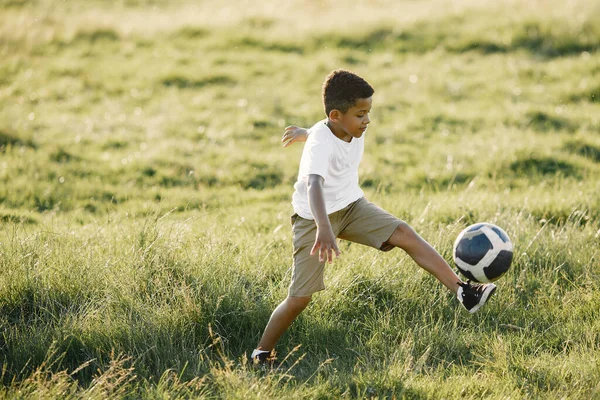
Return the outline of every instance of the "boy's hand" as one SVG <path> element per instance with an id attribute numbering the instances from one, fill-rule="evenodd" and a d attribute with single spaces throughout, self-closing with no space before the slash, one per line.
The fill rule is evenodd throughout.
<path id="1" fill-rule="evenodd" d="M 285 130 L 281 140 L 283 143 L 283 147 L 289 147 L 292 143 L 297 142 L 306 142 L 308 135 L 308 130 L 304 128 L 291 125 L 285 128 Z"/>
<path id="2" fill-rule="evenodd" d="M 310 254 L 313 255 L 319 250 L 319 261 L 322 262 L 329 261 L 327 262 L 332 263 L 333 259 L 333 251 L 338 258 L 340 255 L 340 251 L 336 243 L 335 237 L 331 229 L 321 229 L 317 228 L 317 233 L 315 242 L 311 250 Z"/>

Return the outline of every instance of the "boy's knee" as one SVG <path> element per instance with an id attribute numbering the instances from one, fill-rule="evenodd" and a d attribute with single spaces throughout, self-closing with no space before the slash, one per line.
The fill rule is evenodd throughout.
<path id="1" fill-rule="evenodd" d="M 311 300 L 312 296 L 289 296 L 286 301 L 287 305 L 291 308 L 296 310 L 300 310 L 300 311 L 307 307 L 307 306 Z"/>
<path id="2" fill-rule="evenodd" d="M 388 241 L 383 244 L 385 245 L 403 248 L 407 245 L 411 243 L 413 239 L 417 237 L 415 231 L 405 222 L 401 222 L 396 228 Z"/>

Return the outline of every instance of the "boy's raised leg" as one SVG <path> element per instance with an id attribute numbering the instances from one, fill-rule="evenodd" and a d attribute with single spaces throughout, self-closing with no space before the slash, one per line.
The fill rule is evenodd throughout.
<path id="1" fill-rule="evenodd" d="M 451 268 L 436 250 L 423 239 L 407 224 L 402 222 L 396 229 L 389 239 L 382 246 L 382 250 L 389 250 L 390 245 L 401 248 L 406 251 L 417 264 L 433 275 L 443 284 L 456 295 L 459 300 L 468 311 L 472 313 L 476 312 L 489 298 L 494 293 L 496 286 L 492 283 L 487 284 L 463 283 L 462 281 Z"/>
<path id="2" fill-rule="evenodd" d="M 402 222 L 396 229 L 388 240 L 384 245 L 390 245 L 401 248 L 406 251 L 417 264 L 433 275 L 450 290 L 456 294 L 460 286 L 461 280 L 436 250 L 427 242 L 422 238 L 407 224 Z"/>

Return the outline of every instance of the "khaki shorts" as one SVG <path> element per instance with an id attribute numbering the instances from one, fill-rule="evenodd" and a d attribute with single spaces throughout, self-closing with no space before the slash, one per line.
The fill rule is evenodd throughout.
<path id="1" fill-rule="evenodd" d="M 363 197 L 343 209 L 328 215 L 335 237 L 380 249 L 391 236 L 395 230 L 402 221 L 370 202 Z M 292 222 L 293 242 L 293 269 L 291 282 L 288 292 L 289 296 L 308 296 L 325 289 L 323 275 L 325 262 L 320 262 L 318 252 L 311 256 L 310 252 L 315 242 L 317 228 L 314 220 L 307 220 L 295 214 L 291 218 Z"/>

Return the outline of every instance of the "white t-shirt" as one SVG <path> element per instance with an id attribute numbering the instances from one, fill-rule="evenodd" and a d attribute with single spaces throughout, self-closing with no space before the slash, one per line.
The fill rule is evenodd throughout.
<path id="1" fill-rule="evenodd" d="M 308 176 L 312 174 L 319 175 L 324 178 L 323 188 L 327 215 L 342 209 L 365 195 L 358 183 L 358 169 L 364 150 L 364 135 L 359 138 L 352 138 L 351 142 L 346 142 L 336 137 L 326 124 L 327 120 L 322 120 L 309 129 L 309 135 L 304 147 L 300 164 L 298 178 L 294 186 L 295 190 L 292 197 L 292 204 L 295 212 L 302 218 L 313 220 L 313 216 L 309 206 L 307 190 L 308 186 Z"/>

